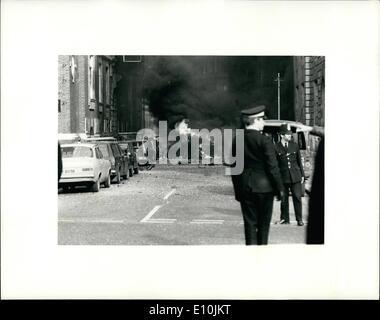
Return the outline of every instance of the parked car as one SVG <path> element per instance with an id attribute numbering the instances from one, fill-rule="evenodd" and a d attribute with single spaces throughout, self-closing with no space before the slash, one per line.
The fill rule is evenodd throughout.
<path id="1" fill-rule="evenodd" d="M 93 192 L 98 192 L 101 184 L 108 188 L 111 183 L 111 165 L 110 161 L 104 158 L 100 150 L 98 145 L 86 143 L 74 143 L 72 144 L 67 144 L 61 145 L 62 161 L 62 173 L 59 182 L 59 187 L 66 188 L 81 185 L 90 186 Z"/>
<path id="2" fill-rule="evenodd" d="M 111 164 L 111 179 L 116 181 L 118 184 L 121 182 L 121 178 L 128 179 L 129 177 L 129 158 L 124 153 L 120 147 L 116 139 L 112 137 L 95 137 L 93 138 L 86 138 L 86 142 L 96 142 L 105 159 L 110 160 Z"/>
<path id="3" fill-rule="evenodd" d="M 139 172 L 139 168 L 137 158 L 137 148 L 135 149 L 133 145 L 133 142 L 125 141 L 119 141 L 119 146 L 128 157 L 129 159 L 129 172 L 130 176 L 133 176 L 133 174 L 138 174 Z"/>
<path id="4" fill-rule="evenodd" d="M 308 135 L 312 128 L 303 124 L 299 122 L 290 121 L 284 120 L 271 120 L 265 120 L 265 125 L 263 131 L 263 133 L 271 137 L 272 141 L 275 143 L 280 141 L 279 129 L 281 125 L 285 123 L 289 125 L 293 133 L 293 141 L 298 144 L 300 150 L 302 163 L 304 168 L 305 178 L 311 177 L 313 169 L 314 159 L 313 151 L 310 147 L 312 137 Z"/>

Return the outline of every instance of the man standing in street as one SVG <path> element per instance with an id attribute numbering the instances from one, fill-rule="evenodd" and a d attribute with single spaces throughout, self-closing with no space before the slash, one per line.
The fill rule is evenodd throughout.
<path id="1" fill-rule="evenodd" d="M 281 140 L 276 145 L 276 149 L 277 157 L 285 189 L 285 196 L 281 202 L 281 217 L 280 224 L 290 224 L 289 213 L 289 190 L 291 191 L 297 226 L 303 226 L 304 224 L 302 218 L 302 185 L 304 181 L 304 172 L 298 145 L 292 141 L 292 132 L 288 124 L 281 124 L 280 130 Z"/>
<path id="2" fill-rule="evenodd" d="M 280 200 L 284 194 L 280 171 L 278 165 L 274 146 L 270 139 L 261 133 L 264 126 L 265 106 L 261 105 L 241 111 L 241 119 L 244 126 L 244 167 L 243 172 L 239 175 L 232 175 L 232 180 L 234 188 L 236 200 L 240 202 L 241 206 L 244 223 L 246 245 L 268 245 L 270 223 L 272 215 L 274 195 L 277 194 Z M 232 149 L 236 151 L 236 141 L 234 141 Z"/>

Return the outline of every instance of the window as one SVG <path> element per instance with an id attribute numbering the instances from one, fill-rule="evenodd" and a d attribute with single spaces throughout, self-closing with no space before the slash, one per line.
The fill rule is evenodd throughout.
<path id="1" fill-rule="evenodd" d="M 305 136 L 303 132 L 298 132 L 298 141 L 299 149 L 302 150 L 306 150 L 306 143 Z"/>
<path id="2" fill-rule="evenodd" d="M 96 154 L 96 158 L 101 159 L 103 158 L 102 154 L 98 148 L 95 149 Z"/>
<path id="3" fill-rule="evenodd" d="M 61 110 L 61 101 L 62 100 L 58 99 L 58 111 L 60 114 Z"/>
<path id="4" fill-rule="evenodd" d="M 98 134 L 99 132 L 99 120 L 98 118 L 94 118 L 93 121 L 94 125 L 94 129 L 92 130 L 94 130 L 94 134 Z"/>
<path id="5" fill-rule="evenodd" d="M 72 83 L 75 83 L 77 69 L 77 65 L 75 61 L 75 57 L 73 56 L 71 56 L 70 61 L 70 71 Z"/>
<path id="6" fill-rule="evenodd" d="M 142 62 L 142 57 L 140 56 L 127 55 L 123 56 L 123 62 Z"/>
<path id="7" fill-rule="evenodd" d="M 95 56 L 89 56 L 89 97 L 90 101 L 93 100 L 95 100 Z"/>
<path id="8" fill-rule="evenodd" d="M 106 80 L 105 78 L 106 84 L 105 90 L 106 92 L 106 104 L 108 104 L 109 106 L 110 102 L 110 71 L 108 64 L 106 67 Z"/>
<path id="9" fill-rule="evenodd" d="M 62 158 L 72 158 L 85 157 L 92 158 L 93 156 L 93 151 L 92 149 L 88 147 L 79 146 L 77 147 L 62 147 Z"/>
<path id="10" fill-rule="evenodd" d="M 119 150 L 115 144 L 111 144 L 111 146 L 114 156 L 118 157 L 122 154 L 119 152 Z"/>
<path id="11" fill-rule="evenodd" d="M 99 102 L 102 103 L 103 103 L 103 72 L 102 63 L 99 63 L 98 66 L 98 76 L 99 84 L 98 88 L 99 92 Z"/>
<path id="12" fill-rule="evenodd" d="M 104 157 L 109 157 L 109 154 L 108 149 L 106 144 L 100 144 L 99 147 L 99 149 Z"/>

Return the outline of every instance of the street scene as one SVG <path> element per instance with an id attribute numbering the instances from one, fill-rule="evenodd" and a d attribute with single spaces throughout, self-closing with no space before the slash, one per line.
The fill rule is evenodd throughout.
<path id="1" fill-rule="evenodd" d="M 256 244 L 306 244 L 310 212 L 316 212 L 318 230 L 315 243 L 323 243 L 323 198 L 314 196 L 323 194 L 323 171 L 316 164 L 316 159 L 323 163 L 322 157 L 317 156 L 319 144 L 324 135 L 324 57 L 316 56 L 282 57 L 236 56 L 59 56 L 58 100 L 58 245 L 233 245 Z M 309 202 L 314 193 L 313 210 L 309 211 Z"/>
<path id="2" fill-rule="evenodd" d="M 59 236 L 58 243 L 64 245 L 244 245 L 243 221 L 240 206 L 234 196 L 231 178 L 224 175 L 224 168 L 220 166 L 201 167 L 188 165 L 169 166 L 157 166 L 150 170 L 144 170 L 131 178 L 118 184 L 112 184 L 110 188 L 102 187 L 99 193 L 79 188 L 68 191 L 59 190 L 58 206 L 59 210 Z M 270 244 L 305 243 L 305 228 L 297 226 L 291 204 L 290 217 L 290 225 L 275 224 L 280 220 L 280 203 L 275 200 L 269 240 Z M 307 212 L 308 196 L 303 198 L 303 210 Z"/>
<path id="3" fill-rule="evenodd" d="M 299 305 L 309 301 L 362 300 L 379 299 L 379 250 L 378 155 L 379 83 L 379 1 L 302 1 L 140 1 L 90 1 L 50 3 L 46 1 L 3 1 L 1 51 L 3 90 L 1 95 L 2 113 L 2 252 L 1 279 L 2 299 L 12 304 L 20 300 L 64 302 L 66 312 L 68 304 L 85 302 L 86 314 L 92 309 L 99 314 L 102 301 L 122 309 L 126 317 L 147 320 L 178 318 L 182 320 L 203 318 L 240 319 L 255 315 L 260 304 Z M 106 319 L 114 308 L 105 307 Z"/>

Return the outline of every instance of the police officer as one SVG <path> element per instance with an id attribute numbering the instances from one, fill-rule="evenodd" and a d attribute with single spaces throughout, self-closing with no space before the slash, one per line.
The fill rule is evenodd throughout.
<path id="1" fill-rule="evenodd" d="M 289 125 L 285 124 L 282 124 L 279 132 L 282 139 L 275 145 L 276 149 L 277 157 L 285 189 L 285 196 L 281 202 L 281 217 L 280 224 L 289 224 L 289 203 L 288 198 L 290 189 L 291 191 L 295 214 L 298 226 L 303 226 L 304 224 L 302 218 L 302 184 L 304 181 L 304 172 L 301 160 L 300 152 L 297 144 L 292 141 L 292 132 Z"/>
<path id="2" fill-rule="evenodd" d="M 245 238 L 246 245 L 268 245 L 268 240 L 270 223 L 272 215 L 274 195 L 277 194 L 280 200 L 284 194 L 280 171 L 278 165 L 274 145 L 269 138 L 261 133 L 263 129 L 264 125 L 265 106 L 261 105 L 241 111 L 241 119 L 244 126 L 244 169 L 240 175 L 232 175 L 232 180 L 234 188 L 236 200 L 240 202 L 244 222 Z M 236 139 L 233 144 L 233 150 L 236 150 Z"/>

